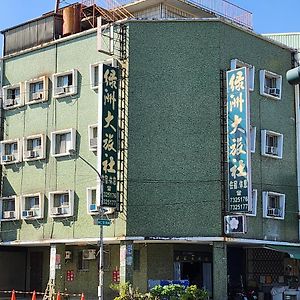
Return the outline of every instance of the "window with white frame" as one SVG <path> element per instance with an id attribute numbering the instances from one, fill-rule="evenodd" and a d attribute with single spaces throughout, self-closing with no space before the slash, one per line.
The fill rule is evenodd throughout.
<path id="1" fill-rule="evenodd" d="M 232 59 L 231 62 L 231 68 L 232 70 L 237 69 L 243 67 L 247 67 L 248 71 L 248 77 L 249 75 L 248 82 L 248 87 L 250 91 L 254 91 L 255 72 L 255 68 L 254 66 L 241 61 L 237 59 Z"/>
<path id="2" fill-rule="evenodd" d="M 260 70 L 260 94 L 267 97 L 279 100 L 280 98 L 281 100 L 282 88 L 282 76 L 265 70 Z"/>
<path id="3" fill-rule="evenodd" d="M 21 195 L 21 218 L 26 220 L 27 219 L 40 219 L 44 217 L 44 195 L 40 193 L 37 193 L 33 194 Z"/>
<path id="4" fill-rule="evenodd" d="M 77 94 L 77 88 L 78 84 L 77 79 L 77 73 L 79 72 L 75 69 L 61 73 L 57 73 L 53 75 L 53 88 L 54 86 L 53 97 L 57 98 L 69 96 Z"/>
<path id="5" fill-rule="evenodd" d="M 23 139 L 23 160 L 26 161 L 45 159 L 46 149 L 46 138 L 44 134 L 39 134 L 37 135 L 29 136 Z"/>
<path id="6" fill-rule="evenodd" d="M 95 125 L 89 125 L 88 128 L 88 132 L 89 146 L 89 150 L 92 151 L 97 151 L 97 143 L 98 129 L 97 124 L 93 124 Z"/>
<path id="7" fill-rule="evenodd" d="M 263 192 L 263 217 L 268 218 L 284 219 L 285 213 L 285 194 L 283 194 L 275 192 Z"/>
<path id="8" fill-rule="evenodd" d="M 87 210 L 88 214 L 99 214 L 99 211 L 97 201 L 97 189 L 95 188 L 87 188 Z"/>
<path id="9" fill-rule="evenodd" d="M 250 126 L 250 149 L 252 153 L 255 153 L 256 141 L 256 127 L 254 126 Z"/>
<path id="10" fill-rule="evenodd" d="M 257 189 L 253 189 L 252 192 L 251 199 L 252 209 L 245 215 L 252 216 L 256 216 L 257 212 Z"/>
<path id="11" fill-rule="evenodd" d="M 91 188 L 87 188 L 87 210 L 88 214 L 94 215 L 99 214 L 99 204 L 100 200 L 97 201 L 98 195 L 97 188 L 95 187 Z M 105 206 L 101 208 L 103 208 L 103 212 L 105 215 L 109 215 L 114 213 L 115 212 L 115 208 L 111 207 L 105 207 Z"/>
<path id="12" fill-rule="evenodd" d="M 9 140 L 1 141 L 0 146 L 1 144 L 1 164 L 6 164 L 17 163 L 21 161 L 20 141 L 19 139 L 12 139 L 14 140 Z"/>
<path id="13" fill-rule="evenodd" d="M 266 130 L 262 130 L 261 133 L 261 151 L 262 155 L 270 157 L 275 158 L 281 159 L 283 154 L 283 135 L 279 133 L 272 131 Z"/>
<path id="14" fill-rule="evenodd" d="M 48 101 L 48 78 L 45 76 L 38 78 L 27 81 L 25 83 L 26 96 L 25 100 L 26 104 L 30 104 L 39 102 Z"/>
<path id="15" fill-rule="evenodd" d="M 104 64 L 109 65 L 115 67 L 117 66 L 117 61 L 114 59 L 107 59 L 109 60 L 105 60 L 105 61 L 93 64 L 90 65 L 90 81 L 91 87 L 92 89 L 96 90 L 98 89 L 99 79 L 99 65 Z"/>
<path id="16" fill-rule="evenodd" d="M 91 88 L 95 90 L 96 89 L 98 89 L 99 79 L 99 63 L 95 64 L 91 64 L 90 67 L 90 74 Z"/>
<path id="17" fill-rule="evenodd" d="M 1 221 L 10 221 L 19 219 L 19 213 L 17 197 L 15 196 L 10 196 L 8 197 L 4 197 L 0 199 L 1 211 Z"/>
<path id="18" fill-rule="evenodd" d="M 71 129 L 59 130 L 60 131 L 51 132 L 51 155 L 55 157 L 70 155 L 70 150 L 75 150 L 76 148 L 76 130 L 72 128 Z"/>
<path id="19" fill-rule="evenodd" d="M 24 97 L 23 86 L 21 83 L 13 85 L 3 87 L 3 108 L 7 110 L 22 106 L 24 105 Z"/>
<path id="20" fill-rule="evenodd" d="M 49 216 L 54 218 L 57 217 L 65 217 L 72 216 L 74 212 L 74 191 L 72 190 L 67 190 L 65 191 L 59 191 L 49 192 Z"/>

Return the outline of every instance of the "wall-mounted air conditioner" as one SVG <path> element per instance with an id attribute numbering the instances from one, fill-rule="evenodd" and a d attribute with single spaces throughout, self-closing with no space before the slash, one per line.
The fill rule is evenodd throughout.
<path id="1" fill-rule="evenodd" d="M 31 100 L 39 100 L 43 98 L 44 93 L 42 92 L 34 92 L 36 93 L 32 93 Z"/>
<path id="2" fill-rule="evenodd" d="M 82 253 L 82 259 L 85 260 L 92 260 L 96 259 L 96 250 L 94 249 L 85 249 L 87 250 L 83 250 Z"/>
<path id="3" fill-rule="evenodd" d="M 2 158 L 2 162 L 9 162 L 14 160 L 14 156 L 12 155 L 3 155 Z"/>
<path id="4" fill-rule="evenodd" d="M 96 204 L 90 204 L 89 207 L 90 212 L 98 212 L 98 208 Z"/>
<path id="5" fill-rule="evenodd" d="M 26 218 L 30 218 L 35 216 L 35 211 L 33 210 L 23 210 L 22 213 L 22 217 Z"/>
<path id="6" fill-rule="evenodd" d="M 61 207 L 53 207 L 51 210 L 51 214 L 54 215 L 59 215 L 63 214 L 63 208 Z"/>
<path id="7" fill-rule="evenodd" d="M 15 211 L 4 211 L 3 214 L 3 219 L 10 219 L 15 218 Z"/>

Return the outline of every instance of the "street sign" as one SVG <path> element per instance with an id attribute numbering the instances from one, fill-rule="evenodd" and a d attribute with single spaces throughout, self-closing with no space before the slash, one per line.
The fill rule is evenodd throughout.
<path id="1" fill-rule="evenodd" d="M 97 224 L 103 226 L 110 226 L 111 225 L 111 221 L 108 219 L 97 219 Z"/>

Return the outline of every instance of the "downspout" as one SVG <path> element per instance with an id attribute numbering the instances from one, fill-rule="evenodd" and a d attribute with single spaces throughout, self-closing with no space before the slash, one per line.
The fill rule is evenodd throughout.
<path id="1" fill-rule="evenodd" d="M 4 65 L 3 58 L 0 57 L 0 138 L 1 142 L 3 140 L 4 132 L 4 126 L 3 111 L 2 106 L 3 100 L 2 89 L 3 83 L 4 69 L 3 71 Z M 0 166 L 0 194 L 1 198 L 3 194 L 3 168 L 1 164 Z M 1 217 L 0 220 L 0 242 L 2 242 L 2 226 Z M 4 53 L 4 48 L 3 50 L 3 55 Z M 2 207 L 1 210 L 2 212 Z"/>
<path id="2" fill-rule="evenodd" d="M 300 241 L 300 103 L 299 82 L 299 74 L 300 56 L 300 52 L 294 52 L 293 55 L 294 65 L 294 69 L 291 70 L 287 72 L 287 78 L 289 82 L 289 83 L 294 85 L 295 101 L 295 106 L 296 128 L 296 156 L 297 164 L 296 162 L 297 168 L 297 187 L 298 209 L 298 238 Z"/>
<path id="3" fill-rule="evenodd" d="M 299 84 L 294 85 L 295 100 L 295 104 L 296 122 L 296 143 L 297 163 L 297 177 L 298 207 L 298 238 L 300 241 L 300 101 L 299 88 Z M 294 54 L 295 63 L 295 67 L 299 66 L 300 63 L 299 58 L 299 52 L 298 52 Z"/>
<path id="4" fill-rule="evenodd" d="M 298 84 L 294 86 L 295 98 L 295 103 L 296 123 L 296 144 L 297 162 L 297 183 L 298 203 L 298 238 L 300 241 L 300 129 L 299 110 L 299 84 Z"/>

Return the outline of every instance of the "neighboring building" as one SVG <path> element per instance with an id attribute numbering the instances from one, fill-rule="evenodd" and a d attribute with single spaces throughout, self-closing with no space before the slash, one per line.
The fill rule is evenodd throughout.
<path id="1" fill-rule="evenodd" d="M 251 13 L 224 1 L 219 2 L 233 9 L 202 7 L 198 1 L 146 1 L 128 2 L 123 9 L 105 10 L 95 6 L 70 5 L 56 14 L 46 14 L 40 18 L 4 31 L 4 55 L 1 63 L 3 94 L 1 157 L 2 171 L 0 274 L 0 290 L 45 290 L 50 272 L 55 272 L 56 289 L 70 293 L 85 293 L 88 299 L 96 297 L 98 282 L 98 250 L 99 233 L 97 205 L 97 174 L 87 163 L 97 167 L 97 143 L 98 105 L 101 94 L 98 90 L 100 63 L 116 65 L 121 69 L 119 111 L 118 176 L 106 177 L 113 188 L 117 183 L 119 199 L 116 209 L 108 209 L 106 216 L 113 222 L 104 228 L 105 258 L 105 300 L 114 297 L 108 285 L 118 279 L 118 271 L 122 282 L 131 281 L 143 291 L 156 280 L 174 280 L 189 279 L 190 283 L 206 287 L 215 300 L 226 299 L 227 289 L 242 283 L 247 287 L 253 287 L 267 295 L 275 284 L 284 284 L 298 275 L 298 262 L 288 257 L 288 253 L 298 256 L 299 238 L 295 96 L 294 89 L 285 79 L 285 74 L 292 66 L 293 49 L 272 42 L 251 30 Z M 231 215 L 227 199 L 227 171 L 226 88 L 226 70 L 247 66 L 248 73 L 251 134 L 246 136 L 251 147 L 252 207 L 246 215 L 247 233 L 224 233 L 224 215 Z M 56 261 L 49 266 L 50 250 L 57 251 Z M 103 17 L 102 30 L 95 30 L 97 16 Z M 234 12 L 228 16 L 225 11 Z"/>

